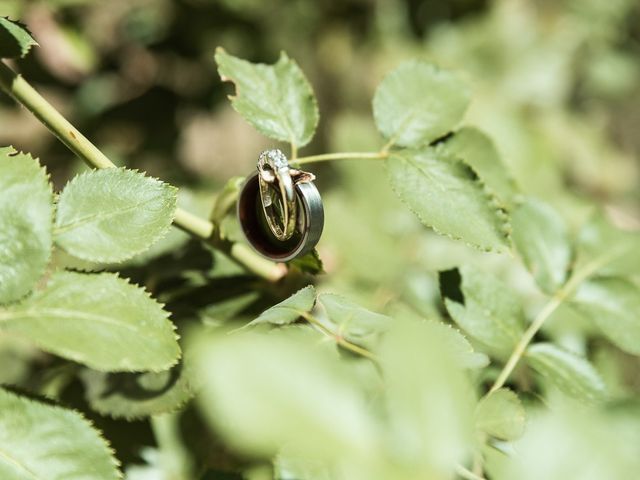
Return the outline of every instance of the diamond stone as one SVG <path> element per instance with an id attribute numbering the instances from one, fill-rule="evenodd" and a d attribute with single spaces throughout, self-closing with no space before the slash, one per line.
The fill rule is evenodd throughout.
<path id="1" fill-rule="evenodd" d="M 283 152 L 278 149 L 274 149 L 263 152 L 260 156 L 260 160 L 263 164 L 266 163 L 274 169 L 280 169 L 288 167 L 288 162 L 286 157 Z"/>

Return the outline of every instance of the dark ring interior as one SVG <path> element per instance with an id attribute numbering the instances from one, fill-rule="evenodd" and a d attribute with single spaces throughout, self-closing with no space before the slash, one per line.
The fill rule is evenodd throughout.
<path id="1" fill-rule="evenodd" d="M 290 240 L 284 241 L 278 241 L 271 233 L 263 213 L 259 191 L 259 183 L 258 176 L 254 175 L 248 179 L 241 192 L 238 202 L 238 214 L 241 226 L 246 237 L 253 247 L 261 253 L 274 259 L 287 258 L 303 244 L 304 240 L 304 236 L 297 227 Z M 304 212 L 304 207 L 298 203 L 299 210 Z"/>

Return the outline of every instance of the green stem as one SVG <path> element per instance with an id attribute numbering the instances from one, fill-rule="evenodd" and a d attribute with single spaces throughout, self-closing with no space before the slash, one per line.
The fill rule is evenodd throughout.
<path id="1" fill-rule="evenodd" d="M 89 140 L 78 130 L 24 79 L 3 62 L 0 62 L 0 88 L 31 112 L 65 145 L 88 165 L 95 168 L 112 168 L 116 166 Z M 240 246 L 232 246 L 224 251 L 235 261 L 252 272 L 272 281 L 279 280 L 287 270 L 281 265 L 269 262 L 248 249 Z M 174 224 L 186 232 L 200 239 L 207 241 L 211 238 L 215 226 L 210 222 L 178 207 L 175 213 Z"/>
<path id="2" fill-rule="evenodd" d="M 179 421 L 180 417 L 179 412 L 174 412 L 151 416 L 150 421 L 154 436 L 156 440 L 160 454 L 160 465 L 165 476 L 170 479 L 175 480 L 190 480 L 194 477 L 192 473 L 193 467 L 193 463 L 189 453 L 185 448 L 181 440 L 180 435 Z"/>
<path id="3" fill-rule="evenodd" d="M 583 268 L 575 273 L 551 298 L 538 314 L 523 335 L 515 347 L 511 355 L 487 395 L 502 387 L 508 379 L 511 374 L 524 354 L 528 346 L 535 335 L 540 329 L 544 323 L 567 298 L 572 295 L 580 284 L 610 260 L 611 255 L 607 255 L 590 263 L 586 264 Z"/>
<path id="4" fill-rule="evenodd" d="M 270 281 L 275 282 L 279 280 L 285 276 L 287 272 L 287 268 L 285 264 L 281 263 L 275 263 L 259 256 L 248 246 L 244 244 L 236 242 L 229 242 L 229 248 L 221 250 L 231 258 L 255 274 Z"/>
<path id="5" fill-rule="evenodd" d="M 301 157 L 291 161 L 291 164 L 295 165 L 299 165 L 323 161 L 349 159 L 385 159 L 389 156 L 387 152 L 380 151 L 378 152 L 343 152 L 322 154 L 304 157 Z"/>
<path id="6" fill-rule="evenodd" d="M 347 340 L 343 337 L 327 328 L 323 323 L 310 313 L 302 311 L 298 311 L 301 317 L 302 317 L 326 335 L 333 339 L 340 346 L 350 351 L 377 363 L 377 358 L 373 353 L 366 349 Z"/>

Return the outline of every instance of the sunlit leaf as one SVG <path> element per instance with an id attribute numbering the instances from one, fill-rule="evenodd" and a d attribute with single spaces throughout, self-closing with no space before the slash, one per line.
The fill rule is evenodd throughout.
<path id="1" fill-rule="evenodd" d="M 0 58 L 15 58 L 24 57 L 33 46 L 37 46 L 38 44 L 24 25 L 18 22 L 13 21 L 6 17 L 0 17 Z"/>
<path id="2" fill-rule="evenodd" d="M 285 325 L 296 321 L 301 316 L 300 312 L 309 312 L 315 304 L 316 298 L 316 294 L 314 286 L 310 285 L 300 290 L 288 298 L 263 312 L 260 316 L 251 322 L 250 325 L 262 324 Z"/>
<path id="3" fill-rule="evenodd" d="M 233 108 L 261 133 L 271 138 L 285 142 L 289 142 L 299 147 L 306 145 L 314 135 L 319 119 L 317 103 L 312 89 L 304 74 L 297 64 L 283 52 L 275 65 L 256 64 L 231 56 L 219 47 L 215 55 L 219 73 L 223 81 L 230 81 L 235 84 L 236 92 L 231 98 Z"/>
<path id="4" fill-rule="evenodd" d="M 503 205 L 508 207 L 512 205 L 514 198 L 518 193 L 516 186 L 491 139 L 481 131 L 473 127 L 463 127 L 442 144 L 442 148 L 454 157 L 458 157 L 473 168 L 487 186 L 500 200 Z"/>
<path id="5" fill-rule="evenodd" d="M 12 147 L 0 148 L 0 304 L 16 300 L 28 293 L 43 274 L 51 253 L 52 241 L 53 194 L 45 171 L 29 154 L 17 153 Z"/>
<path id="6" fill-rule="evenodd" d="M 480 401 L 476 409 L 476 428 L 496 438 L 504 440 L 514 440 L 518 438 L 523 434 L 525 426 L 525 411 L 518 397 L 513 391 L 502 388 L 491 393 Z"/>
<path id="7" fill-rule="evenodd" d="M 270 457 L 285 445 L 304 457 L 312 459 L 337 459 L 344 455 L 369 455 L 375 442 L 373 427 L 363 398 L 337 358 L 328 350 L 321 348 L 298 330 L 278 330 L 269 335 L 252 332 L 232 335 L 221 334 L 200 344 L 199 369 L 198 375 L 205 380 L 203 394 L 200 398 L 200 406 L 213 426 L 235 449 L 248 454 Z"/>
<path id="8" fill-rule="evenodd" d="M 602 214 L 596 214 L 581 229 L 578 239 L 578 255 L 577 262 L 579 266 L 595 261 L 599 262 L 598 270 L 601 274 L 614 275 L 638 275 L 640 271 L 640 231 L 627 231 L 619 229 L 610 224 Z"/>
<path id="9" fill-rule="evenodd" d="M 484 186 L 470 167 L 456 159 L 448 157 L 434 148 L 424 148 L 420 150 L 404 150 L 394 152 L 387 161 L 391 184 L 398 195 L 420 219 L 426 225 L 431 227 L 437 232 L 464 241 L 469 244 L 484 250 L 505 251 L 509 246 L 508 233 L 509 229 L 505 213 L 497 205 L 495 199 L 485 191 Z"/>
<path id="10" fill-rule="evenodd" d="M 509 355 L 524 332 L 524 315 L 521 304 L 516 294 L 494 276 L 470 266 L 460 267 L 462 282 L 460 287 L 464 298 L 462 303 L 450 298 L 445 298 L 445 304 L 449 313 L 459 327 L 471 337 L 485 345 L 490 353 L 502 358 Z"/>
<path id="11" fill-rule="evenodd" d="M 528 364 L 561 391 L 572 397 L 586 401 L 597 401 L 602 399 L 606 396 L 605 385 L 599 374 L 588 360 L 575 354 L 549 343 L 537 343 L 529 347 L 526 353 L 526 357 Z"/>
<path id="12" fill-rule="evenodd" d="M 513 213 L 511 219 L 513 230 L 512 235 L 514 243 L 528 269 L 533 275 L 537 283 L 544 292 L 551 294 L 558 290 L 565 282 L 572 254 L 568 230 L 563 218 L 551 207 L 537 200 L 529 199 L 525 203 L 519 205 Z"/>
<path id="13" fill-rule="evenodd" d="M 431 324 L 430 328 L 435 328 L 442 336 L 441 340 L 446 347 L 452 354 L 458 364 L 465 368 L 485 368 L 490 362 L 488 356 L 483 353 L 476 352 L 471 344 L 463 334 L 453 326 L 435 321 L 427 321 Z"/>
<path id="14" fill-rule="evenodd" d="M 340 337 L 357 344 L 368 347 L 377 343 L 381 334 L 387 330 L 390 326 L 392 319 L 384 315 L 370 311 L 351 301 L 338 295 L 326 293 L 318 296 L 318 303 L 323 307 L 325 314 L 321 320 L 331 332 Z"/>
<path id="15" fill-rule="evenodd" d="M 125 260 L 146 250 L 166 233 L 171 224 L 176 207 L 176 189 L 160 181 L 131 170 L 118 168 L 112 168 L 92 171 L 79 175 L 69 182 L 59 197 L 55 228 L 55 241 L 73 256 L 87 260 L 102 262 L 116 262 Z"/>
<path id="16" fill-rule="evenodd" d="M 103 371 L 164 370 L 177 362 L 180 352 L 173 326 L 168 319 L 168 313 L 142 289 L 113 274 L 83 274 L 68 272 L 57 272 L 51 277 L 46 288 L 36 293 L 24 302 L 0 313 L 0 332 L 28 339 L 44 350 Z"/>
<path id="17" fill-rule="evenodd" d="M 573 299 L 572 304 L 580 313 L 592 321 L 610 341 L 626 352 L 640 356 L 640 288 L 635 284 L 622 278 L 612 277 L 602 277 L 586 281 L 580 286 Z"/>
<path id="18" fill-rule="evenodd" d="M 87 420 L 76 412 L 32 401 L 0 389 L 0 460 L 0 478 L 7 480 L 68 480 L 72 478 L 80 478 L 88 480 L 115 480 L 121 478 L 118 468 L 118 464 L 106 442 Z"/>
<path id="19" fill-rule="evenodd" d="M 384 374 L 391 432 L 391 440 L 404 458 L 410 458 L 416 469 L 415 476 L 405 478 L 451 478 L 456 464 L 462 461 L 468 453 L 473 422 L 472 416 L 475 400 L 463 369 L 440 329 L 430 322 L 412 322 L 399 320 L 395 323 L 393 328 L 385 335 L 381 349 L 380 361 Z"/>
<path id="20" fill-rule="evenodd" d="M 455 128 L 462 118 L 470 100 L 470 93 L 465 83 L 453 72 L 441 69 L 432 64 L 422 61 L 407 61 L 386 76 L 377 88 L 373 101 L 373 108 L 376 125 L 383 136 L 397 145 L 413 147 L 428 143 L 442 136 Z"/>
<path id="21" fill-rule="evenodd" d="M 577 405 L 569 403 L 536 412 L 532 415 L 524 435 L 514 446 L 512 453 L 504 458 L 500 470 L 490 475 L 497 480 L 565 480 L 569 478 L 584 480 L 617 479 L 635 478 L 640 467 L 640 458 L 637 453 L 637 435 L 628 435 L 627 430 L 638 430 L 637 416 L 628 415 L 619 419 L 610 413 L 605 413 L 596 409 L 586 409 L 584 404 Z"/>

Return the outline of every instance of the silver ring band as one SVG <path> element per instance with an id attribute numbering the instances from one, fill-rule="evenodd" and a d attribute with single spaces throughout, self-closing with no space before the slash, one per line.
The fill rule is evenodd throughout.
<path id="1" fill-rule="evenodd" d="M 280 241 L 272 235 L 263 211 L 260 193 L 259 173 L 255 172 L 248 177 L 240 193 L 237 208 L 237 213 L 241 228 L 247 241 L 258 253 L 267 258 L 279 262 L 286 262 L 310 252 L 317 244 L 321 236 L 324 224 L 324 211 L 320 195 L 314 183 L 309 181 L 295 184 L 297 216 L 296 227 L 291 237 L 285 241 Z"/>

